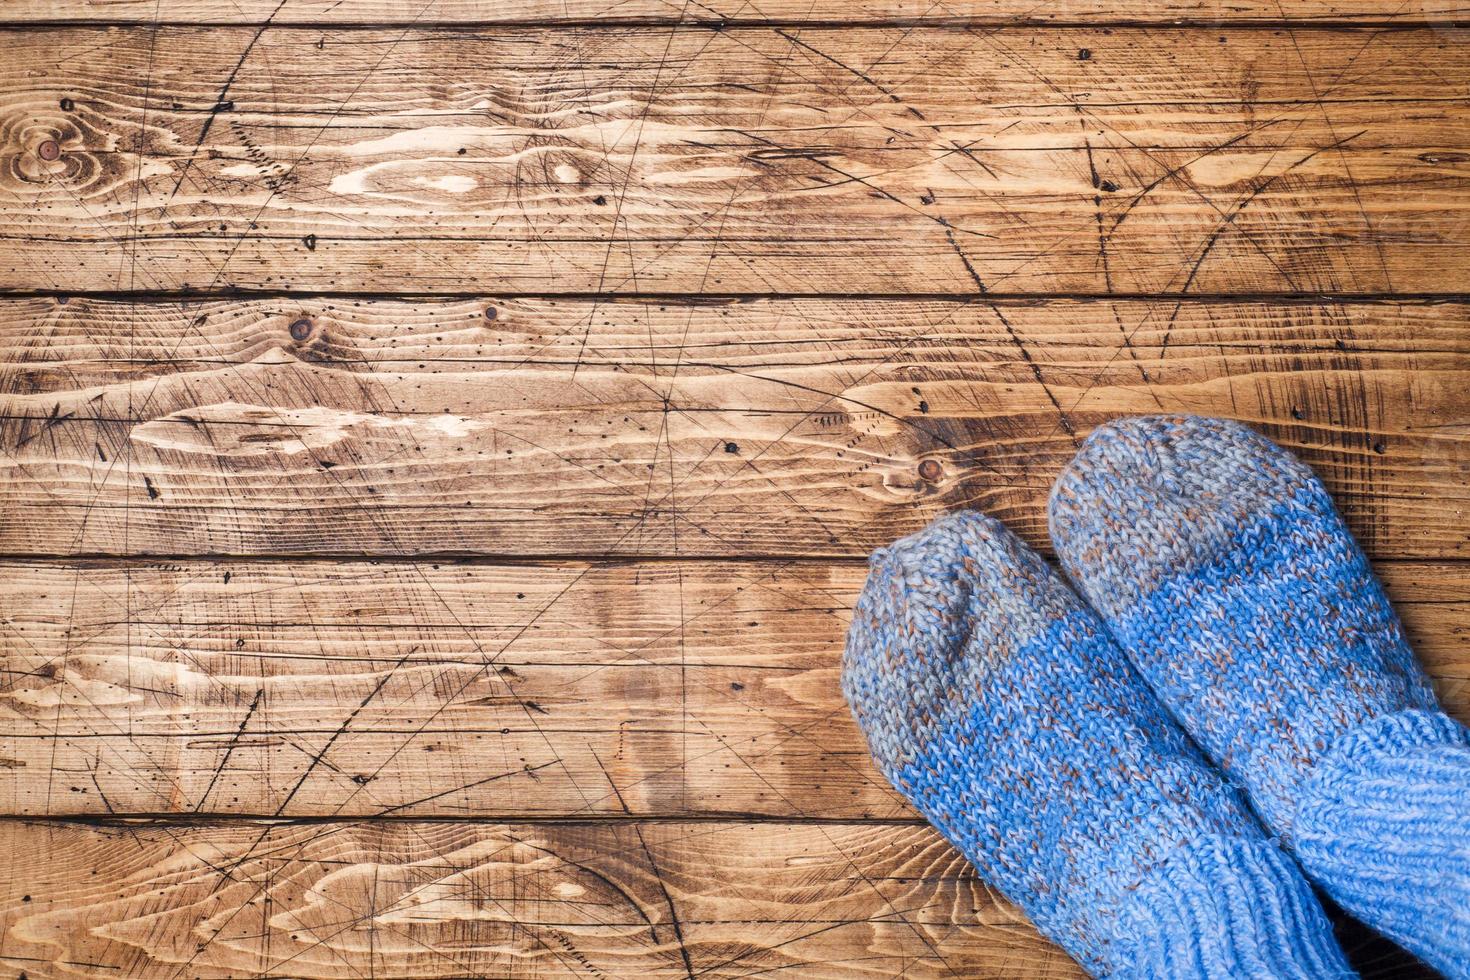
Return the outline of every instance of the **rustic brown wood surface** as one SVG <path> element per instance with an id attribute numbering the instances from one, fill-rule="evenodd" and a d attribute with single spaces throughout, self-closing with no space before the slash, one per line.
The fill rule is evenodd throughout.
<path id="1" fill-rule="evenodd" d="M 1119 414 L 1163 411 L 1229 415 L 1260 424 L 1319 469 L 1375 557 L 1463 557 L 1470 473 L 1470 307 L 1457 304 L 1279 304 L 1053 301 L 1040 304 L 811 300 L 711 304 L 521 300 L 430 303 L 295 299 L 182 304 L 40 299 L 0 303 L 0 343 L 9 362 L 0 399 L 0 552 L 39 554 L 378 554 L 859 556 L 955 506 L 982 506 L 1044 544 L 1044 502 L 1051 479 L 1092 425 Z"/>
<path id="2" fill-rule="evenodd" d="M 0 263 L 0 287 L 65 290 L 245 288 L 381 292 L 950 293 L 1470 292 L 1470 46 L 1439 30 L 1092 29 L 767 28 L 353 30 L 143 27 L 12 32 L 0 76 L 0 238 L 17 244 Z"/>
<path id="3" fill-rule="evenodd" d="M 916 816 L 874 771 L 837 689 L 838 655 L 868 551 L 954 507 L 984 507 L 1044 549 L 1048 483 L 1092 426 L 1123 413 L 1190 412 L 1240 417 L 1295 450 L 1321 473 L 1376 565 L 1448 710 L 1470 722 L 1470 13 L 1442 0 L 1170 0 L 1164 3 L 864 0 L 668 3 L 662 0 L 12 0 L 0 14 L 0 975 L 35 977 L 1069 977 L 1081 975 Z M 1422 976 L 1404 957 L 1345 922 L 1342 937 L 1366 977 Z"/>
<path id="4" fill-rule="evenodd" d="M 860 562 L 679 562 L 504 566 L 473 563 L 109 562 L 0 564 L 9 588 L 3 628 L 10 647 L 8 691 L 0 702 L 0 796 L 11 811 L 32 815 L 211 813 L 323 817 L 394 816 L 579 817 L 604 815 L 910 819 L 911 812 L 873 769 L 837 688 L 836 659 L 865 570 Z M 1462 563 L 1389 562 L 1379 568 L 1447 707 L 1470 722 L 1470 574 Z"/>
<path id="5" fill-rule="evenodd" d="M 931 0 L 697 0 L 508 0 L 496 3 L 466 0 L 297 0 L 167 0 L 8 0 L 3 13 L 11 23 L 96 23 L 123 24 L 184 23 L 274 25 L 391 24 L 422 26 L 449 24 L 625 24 L 629 23 L 734 25 L 753 24 L 891 23 L 960 25 L 1098 23 L 1099 5 L 1081 0 L 953 0 L 939 4 Z M 1106 7 L 1112 21 L 1167 24 L 1218 25 L 1245 23 L 1303 26 L 1362 23 L 1399 26 L 1432 26 L 1453 31 L 1470 18 L 1461 0 L 1309 0 L 1286 4 L 1273 0 L 1117 0 Z"/>
<path id="6" fill-rule="evenodd" d="M 867 824 L 781 825 L 661 822 L 648 824 L 332 823 L 308 825 L 98 826 L 14 822 L 0 827 L 0 842 L 18 873 L 0 882 L 1 967 L 35 976 L 234 977 L 240 976 L 389 977 L 751 977 L 773 972 L 816 977 L 928 977 L 1065 978 L 1083 976 L 1060 951 L 1043 942 L 1020 914 L 975 879 L 973 871 L 927 827 Z"/>

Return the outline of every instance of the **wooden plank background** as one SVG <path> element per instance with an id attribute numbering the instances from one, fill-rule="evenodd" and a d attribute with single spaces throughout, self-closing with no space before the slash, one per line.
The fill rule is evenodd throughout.
<path id="1" fill-rule="evenodd" d="M 150 24 L 154 23 L 283 25 L 388 24 L 687 24 L 857 24 L 880 23 L 978 25 L 1057 22 L 1090 25 L 1102 22 L 1096 5 L 1075 0 L 951 0 L 942 4 L 927 0 L 765 0 L 758 4 L 743 2 L 648 0 L 510 0 L 492 5 L 466 0 L 356 0 L 351 5 L 329 0 L 173 0 L 165 5 L 151 0 L 9 0 L 5 15 L 10 22 L 52 25 L 70 23 Z M 1273 0 L 1161 0 L 1155 3 L 1119 0 L 1107 8 L 1113 21 L 1202 26 L 1238 23 L 1308 26 L 1355 24 L 1438 27 L 1452 31 L 1468 18 L 1464 4 L 1455 0 L 1302 0 L 1289 5 Z"/>
<path id="2" fill-rule="evenodd" d="M 705 303 L 518 300 L 451 303 L 295 299 L 173 304 L 33 298 L 0 305 L 9 365 L 0 431 L 11 453 L 0 461 L 0 552 L 34 554 L 479 554 L 529 556 L 860 556 L 954 507 L 977 506 L 1010 520 L 1037 546 L 1045 546 L 1044 501 L 1052 478 L 1093 424 L 1120 414 L 1165 411 L 1228 415 L 1256 422 L 1319 468 L 1363 541 L 1378 557 L 1463 557 L 1470 493 L 1470 308 L 1460 304 L 1078 302 L 1018 304 L 819 299 Z"/>
<path id="3" fill-rule="evenodd" d="M 6 626 L 25 642 L 10 658 L 11 681 L 0 711 L 9 738 L 0 742 L 0 794 L 14 812 L 35 816 L 225 812 L 273 816 L 338 817 L 478 815 L 498 819 L 603 816 L 900 819 L 911 813 L 872 767 L 837 687 L 836 659 L 865 570 L 860 562 L 654 562 L 538 565 L 192 561 L 179 563 L 31 562 L 0 566 L 11 586 Z M 1470 583 L 1462 563 L 1386 562 L 1379 569 L 1449 709 L 1470 720 Z"/>
<path id="4" fill-rule="evenodd" d="M 1044 501 L 1051 479 L 1092 426 L 1123 413 L 1193 412 L 1243 418 L 1295 450 L 1321 473 L 1374 561 L 1449 711 L 1470 722 L 1470 50 L 1466 9 L 1438 1 L 1116 3 L 872 0 L 759 3 L 239 0 L 13 0 L 0 14 L 0 695 L 0 970 L 29 977 L 1077 976 L 1076 968 L 938 838 L 874 772 L 836 686 L 838 654 L 870 550 L 954 507 L 983 507 L 1045 550 Z M 1341 936 L 1367 977 L 1426 976 L 1407 958 L 1344 919 Z"/>
<path id="5" fill-rule="evenodd" d="M 0 97 L 13 115 L 12 145 L 0 175 L 0 239 L 25 243 L 0 263 L 0 287 L 212 291 L 225 287 L 349 292 L 976 293 L 1470 292 L 1463 252 L 1470 235 L 1470 109 L 1456 82 L 1470 75 L 1470 48 L 1437 31 L 1161 29 L 698 28 L 330 31 L 235 28 L 26 30 L 8 39 Z"/>

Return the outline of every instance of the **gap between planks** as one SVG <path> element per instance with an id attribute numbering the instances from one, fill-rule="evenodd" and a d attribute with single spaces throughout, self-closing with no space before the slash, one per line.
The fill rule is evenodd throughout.
<path id="1" fill-rule="evenodd" d="M 571 30 L 610 31 L 672 27 L 714 31 L 750 29 L 855 30 L 913 29 L 959 31 L 1038 28 L 1050 30 L 1088 32 L 1135 29 L 1172 31 L 1211 30 L 1322 32 L 1363 31 L 1376 33 L 1413 31 L 1436 26 L 1425 19 L 1415 21 L 1383 19 L 1326 19 L 1309 21 L 1257 18 L 1239 20 L 1108 18 L 1093 20 L 1047 20 L 1038 18 L 974 17 L 894 17 L 865 20 L 732 17 L 720 18 L 692 18 L 677 20 L 664 17 L 550 20 L 546 19 L 521 20 L 464 19 L 429 21 L 341 21 L 291 22 L 248 20 L 77 18 L 26 21 L 0 19 L 0 31 L 21 33 L 84 29 L 89 30 L 204 28 L 266 28 L 276 31 L 303 31 L 366 32 L 408 28 L 422 34 L 471 30 L 536 30 L 549 28 Z"/>
<path id="2" fill-rule="evenodd" d="M 577 302 L 601 304 L 660 304 L 694 308 L 761 302 L 825 301 L 863 303 L 924 303 L 1012 307 L 1030 307 L 1053 303 L 1166 303 L 1193 306 L 1240 304 L 1303 306 L 1343 304 L 1366 305 L 1425 305 L 1470 304 L 1470 292 L 1444 291 L 1365 292 L 1304 290 L 1297 292 L 1014 292 L 873 292 L 851 291 L 786 292 L 596 292 L 574 291 L 490 292 L 483 290 L 436 292 L 401 290 L 262 289 L 231 286 L 205 290 L 115 290 L 0 287 L 0 300 L 53 299 L 65 302 L 73 299 L 147 306 L 217 302 L 265 300 L 395 302 Z"/>
<path id="3" fill-rule="evenodd" d="M 464 566 L 514 567 L 563 569 L 593 566 L 609 568 L 688 564 L 857 568 L 866 566 L 869 556 L 848 554 L 764 554 L 750 553 L 708 557 L 673 554 L 498 554 L 478 552 L 453 552 L 394 554 L 343 552 L 262 553 L 0 553 L 0 564 L 61 565 L 95 568 L 132 565 L 149 566 L 186 563 L 240 562 L 254 564 L 365 564 L 379 566 L 418 566 L 444 564 Z M 1370 562 L 1376 568 L 1424 566 L 1470 567 L 1470 556 L 1425 557 L 1377 557 Z M 1050 548 L 1037 549 L 1050 558 Z"/>
<path id="4" fill-rule="evenodd" d="M 106 814 L 27 814 L 0 813 L 0 823 L 72 825 L 91 828 L 156 826 L 161 827 L 184 826 L 197 827 L 252 825 L 283 827 L 373 823 L 394 824 L 462 824 L 479 820 L 566 826 L 596 826 L 612 824 L 672 825 L 748 823 L 775 826 L 826 826 L 927 827 L 930 822 L 916 814 L 910 817 L 828 817 L 813 815 L 775 815 L 757 812 L 748 813 L 732 811 L 727 813 L 663 814 L 636 814 L 612 813 L 583 816 L 560 816 L 540 814 L 515 815 L 433 814 L 394 814 L 278 816 L 264 813 L 182 812 L 149 812 Z"/>

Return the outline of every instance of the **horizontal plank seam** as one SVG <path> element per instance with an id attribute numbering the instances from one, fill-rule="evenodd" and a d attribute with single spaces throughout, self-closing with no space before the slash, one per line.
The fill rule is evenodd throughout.
<path id="1" fill-rule="evenodd" d="M 85 300 L 141 304 L 153 304 L 260 300 L 461 301 L 555 301 L 638 304 L 656 303 L 707 306 L 765 301 L 826 301 L 1033 305 L 1048 302 L 1106 303 L 1111 302 L 1162 302 L 1198 305 L 1252 303 L 1290 305 L 1316 305 L 1333 303 L 1447 305 L 1470 304 L 1470 292 L 1176 292 L 850 292 L 668 293 L 646 292 L 497 292 L 492 290 L 427 292 L 420 290 L 378 291 L 297 290 L 233 288 L 211 290 L 149 291 L 27 289 L 0 289 L 0 301 L 28 299 Z"/>
<path id="2" fill-rule="evenodd" d="M 112 18 L 106 19 L 62 18 L 30 20 L 0 19 L 0 31 L 22 33 L 72 29 L 109 30 L 123 28 L 172 29 L 207 28 L 269 28 L 274 31 L 379 31 L 408 29 L 423 34 L 479 29 L 492 30 L 534 30 L 567 29 L 601 31 L 677 27 L 693 30 L 740 31 L 791 29 L 816 30 L 863 30 L 922 29 L 940 31 L 954 31 L 1044 28 L 1050 30 L 1084 31 L 1140 29 L 1182 31 L 1235 31 L 1404 32 L 1434 29 L 1426 20 L 1413 21 L 1407 13 L 1401 18 L 1330 18 L 1316 19 L 1244 18 L 1237 20 L 1182 18 L 1154 19 L 1130 18 L 1083 20 L 1051 20 L 1035 17 L 893 17 L 858 20 L 779 18 L 685 18 L 650 17 L 493 20 L 489 19 L 280 22 L 263 18 L 242 20 Z"/>
<path id="3" fill-rule="evenodd" d="M 616 824 L 715 824 L 742 823 L 799 826 L 881 826 L 904 827 L 928 826 L 922 817 L 857 818 L 731 813 L 722 815 L 705 813 L 686 816 L 612 813 L 589 816 L 565 816 L 529 815 L 503 816 L 426 814 L 421 816 L 402 814 L 356 816 L 332 815 L 285 817 L 263 814 L 153 812 L 133 814 L 62 814 L 40 815 L 0 814 L 0 823 L 128 827 L 136 828 L 141 824 L 167 827 L 193 826 L 269 825 L 286 827 L 304 825 L 382 823 L 482 824 L 486 823 L 578 826 Z"/>
<path id="4" fill-rule="evenodd" d="M 457 565 L 552 568 L 578 566 L 624 567 L 669 564 L 706 565 L 751 565 L 768 564 L 793 565 L 866 566 L 867 555 L 839 554 L 743 554 L 723 556 L 675 555 L 504 554 L 447 552 L 437 553 L 392 554 L 315 552 L 230 553 L 28 553 L 0 552 L 0 563 L 18 565 L 153 566 L 163 564 L 203 564 L 225 562 L 260 564 L 334 564 L 421 565 L 439 562 Z M 1386 566 L 1431 565 L 1442 566 L 1470 566 L 1470 557 L 1425 555 L 1421 556 L 1396 555 L 1371 558 L 1373 565 Z"/>

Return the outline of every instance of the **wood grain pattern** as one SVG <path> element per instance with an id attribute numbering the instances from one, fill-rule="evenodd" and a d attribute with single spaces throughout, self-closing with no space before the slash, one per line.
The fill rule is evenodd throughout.
<path id="1" fill-rule="evenodd" d="M 1319 471 L 1370 553 L 1449 712 L 1470 719 L 1470 217 L 1470 28 L 1459 0 L 1119 0 L 1103 9 L 1074 0 L 763 0 L 759 4 L 649 0 L 10 0 L 0 12 L 0 891 L 0 972 L 27 977 L 945 977 L 1070 978 L 1081 974 L 920 820 L 874 770 L 837 687 L 838 657 L 869 551 L 955 507 L 983 507 L 1044 548 L 1048 484 L 1091 427 L 1123 413 L 1188 412 L 1242 418 L 1294 450 Z M 1420 977 L 1400 956 L 1349 927 L 1340 933 L 1367 978 Z"/>
<path id="2" fill-rule="evenodd" d="M 1045 545 L 1045 493 L 1087 429 L 1115 415 L 1164 411 L 1227 415 L 1258 424 L 1317 468 L 1375 557 L 1450 557 L 1470 553 L 1464 531 L 1470 488 L 1470 311 L 1465 305 L 1064 302 L 1037 304 L 807 300 L 707 304 L 510 301 L 425 302 L 284 300 L 166 304 L 37 299 L 0 303 L 0 346 L 9 365 L 0 376 L 0 550 L 14 554 L 170 554 L 863 555 L 950 508 L 976 505 L 1009 521 L 1036 545 Z"/>
<path id="3" fill-rule="evenodd" d="M 190 23 L 270 25 L 399 24 L 423 27 L 435 24 L 618 23 L 757 25 L 765 24 L 882 23 L 973 25 L 1075 22 L 1089 24 L 1138 23 L 1221 25 L 1256 22 L 1301 25 L 1362 22 L 1455 29 L 1467 20 L 1465 6 L 1457 0 L 1296 0 L 1287 5 L 1269 0 L 1116 0 L 1101 11 L 1096 4 L 1071 0 L 952 0 L 938 5 L 930 0 L 763 0 L 758 4 L 720 0 L 675 3 L 670 0 L 506 0 L 493 4 L 470 0 L 315 0 L 174 0 L 162 6 L 155 0 L 9 0 L 0 11 L 0 23 Z"/>
<path id="4" fill-rule="evenodd" d="M 31 977 L 127 976 L 136 978 L 274 976 L 311 977 L 747 977 L 780 971 L 813 978 L 887 977 L 1068 978 L 1084 976 L 1061 952 L 1040 938 L 1021 914 L 977 881 L 971 868 L 927 827 L 841 824 L 797 827 L 724 823 L 513 824 L 453 823 L 162 826 L 145 824 L 94 827 L 7 822 L 0 829 L 10 873 L 0 878 L 0 965 Z"/>
<path id="5" fill-rule="evenodd" d="M 0 77 L 0 288 L 72 291 L 249 288 L 372 292 L 671 293 L 1354 293 L 1470 291 L 1470 47 L 1443 31 L 824 29 L 560 29 L 333 31 L 241 28 L 12 31 Z"/>
<path id="6" fill-rule="evenodd" d="M 913 814 L 873 769 L 837 687 L 837 657 L 865 571 L 863 563 L 684 563 L 504 566 L 451 563 L 201 562 L 109 563 L 0 564 L 8 589 L 3 626 L 7 670 L 0 716 L 0 812 L 36 815 L 183 812 L 304 816 L 640 816 L 758 815 L 781 818 L 911 818 Z M 1415 645 L 1451 711 L 1470 719 L 1470 564 L 1387 563 L 1380 567 Z"/>

